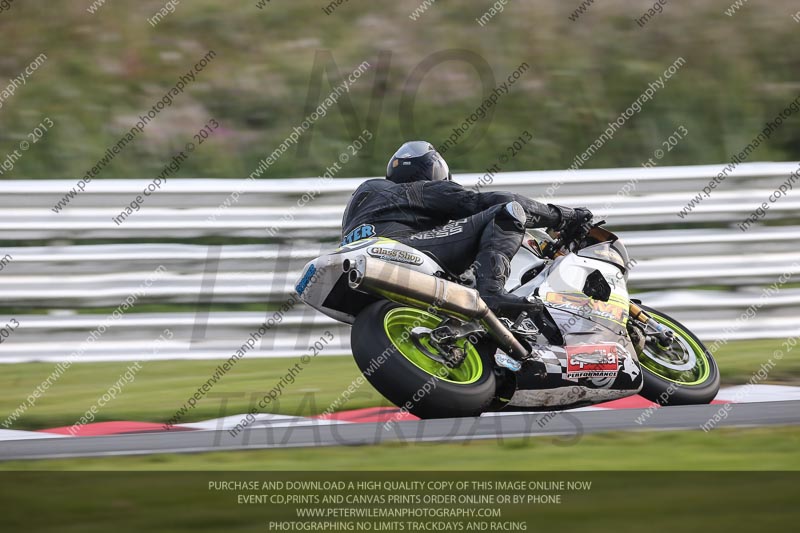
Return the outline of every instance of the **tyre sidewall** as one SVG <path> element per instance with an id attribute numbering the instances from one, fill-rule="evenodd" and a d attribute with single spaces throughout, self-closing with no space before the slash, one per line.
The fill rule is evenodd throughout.
<path id="1" fill-rule="evenodd" d="M 687 328 L 681 323 L 664 313 L 642 305 L 644 312 L 655 314 L 668 320 L 676 325 L 703 349 L 709 365 L 709 378 L 699 385 L 681 385 L 663 378 L 651 372 L 641 364 L 641 368 L 644 375 L 644 383 L 640 395 L 651 401 L 664 405 L 685 405 L 708 404 L 716 397 L 720 386 L 720 376 L 718 367 L 712 355 L 701 341 Z"/>
<path id="2" fill-rule="evenodd" d="M 494 398 L 496 386 L 495 375 L 486 355 L 480 352 L 483 369 L 478 381 L 468 384 L 459 384 L 442 380 L 420 369 L 405 357 L 394 345 L 386 333 L 384 322 L 386 314 L 394 308 L 404 307 L 386 300 L 369 305 L 356 317 L 351 334 L 351 342 L 354 359 L 367 380 L 382 394 L 394 404 L 421 418 L 432 418 L 477 416 L 487 408 Z M 372 363 L 377 359 L 383 362 L 377 366 Z M 370 364 L 374 370 L 368 375 Z"/>

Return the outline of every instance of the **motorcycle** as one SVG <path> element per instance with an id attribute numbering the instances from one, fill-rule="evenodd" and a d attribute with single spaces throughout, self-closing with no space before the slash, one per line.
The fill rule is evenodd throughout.
<path id="1" fill-rule="evenodd" d="M 680 322 L 630 297 L 627 287 L 629 268 L 635 264 L 618 237 L 598 224 L 587 223 L 568 231 L 552 232 L 530 229 L 512 261 L 506 291 L 543 303 L 544 311 L 533 316 L 523 312 L 516 318 L 499 317 L 489 310 L 475 288 L 471 269 L 459 276 L 446 271 L 434 258 L 407 245 L 384 237 L 359 238 L 307 263 L 296 289 L 302 301 L 328 316 L 351 325 L 351 345 L 354 359 L 365 378 L 389 401 L 421 418 L 464 417 L 507 408 L 537 411 L 569 409 L 627 397 L 637 393 L 660 405 L 709 404 L 719 390 L 719 371 L 713 357 L 700 340 Z M 375 235 L 365 227 L 363 235 Z"/>

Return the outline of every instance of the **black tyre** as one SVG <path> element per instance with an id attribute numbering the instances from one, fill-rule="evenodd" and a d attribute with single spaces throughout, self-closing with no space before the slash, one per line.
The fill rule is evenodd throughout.
<path id="1" fill-rule="evenodd" d="M 648 400 L 664 405 L 679 405 L 708 404 L 716 397 L 720 386 L 720 377 L 718 367 L 712 355 L 698 338 L 684 326 L 667 315 L 646 306 L 642 306 L 646 313 L 673 332 L 675 339 L 671 348 L 665 352 L 646 345 L 644 351 L 638 355 L 644 376 L 643 390 L 639 393 Z"/>
<path id="2" fill-rule="evenodd" d="M 424 338 L 415 340 L 409 334 L 414 327 L 435 328 L 441 323 L 441 318 L 422 310 L 386 301 L 381 301 L 370 305 L 357 316 L 351 332 L 351 346 L 356 363 L 369 382 L 391 402 L 421 418 L 438 418 L 478 416 L 491 404 L 495 394 L 496 382 L 487 347 L 479 348 L 465 339 L 458 342 L 458 346 L 467 352 L 463 364 L 451 368 L 429 357 L 424 350 L 436 353 L 435 349 Z"/>

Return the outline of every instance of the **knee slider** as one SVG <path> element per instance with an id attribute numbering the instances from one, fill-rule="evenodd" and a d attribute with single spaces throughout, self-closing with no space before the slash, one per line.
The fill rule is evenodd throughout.
<path id="1" fill-rule="evenodd" d="M 499 211 L 496 220 L 499 227 L 504 230 L 511 230 L 524 231 L 527 218 L 524 210 L 522 206 L 519 202 L 513 201 L 504 205 L 502 210 Z"/>

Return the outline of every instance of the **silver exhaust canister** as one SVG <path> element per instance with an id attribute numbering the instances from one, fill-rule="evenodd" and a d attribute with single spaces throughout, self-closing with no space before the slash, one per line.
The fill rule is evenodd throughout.
<path id="1" fill-rule="evenodd" d="M 352 260 L 344 260 L 343 269 L 347 274 L 349 286 L 353 289 L 380 296 L 395 302 L 419 308 L 433 307 L 438 311 L 455 318 L 467 321 L 477 319 L 503 350 L 518 359 L 526 357 L 529 353 L 487 306 L 476 290 L 395 264 L 361 255 Z"/>

